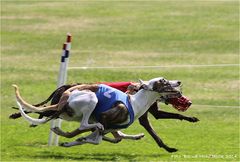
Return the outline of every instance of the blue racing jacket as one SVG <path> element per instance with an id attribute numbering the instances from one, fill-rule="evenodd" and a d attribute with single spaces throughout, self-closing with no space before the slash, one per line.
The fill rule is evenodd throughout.
<path id="1" fill-rule="evenodd" d="M 103 84 L 101 84 L 97 86 L 99 88 L 97 92 L 96 93 L 97 99 L 98 97 L 98 102 L 93 113 L 94 116 L 99 122 L 101 113 L 111 109 L 116 102 L 121 102 L 125 105 L 128 110 L 130 117 L 130 122 L 124 125 L 111 125 L 111 128 L 114 129 L 126 128 L 133 123 L 134 119 L 134 113 L 131 105 L 129 101 L 128 95 L 119 90 Z"/>

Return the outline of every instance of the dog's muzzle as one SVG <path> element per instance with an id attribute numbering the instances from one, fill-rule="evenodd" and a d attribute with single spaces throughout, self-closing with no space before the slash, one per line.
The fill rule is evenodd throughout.
<path id="1" fill-rule="evenodd" d="M 183 111 L 185 111 L 191 106 L 192 102 L 187 97 L 182 95 L 181 97 L 175 98 L 169 98 L 168 97 L 167 102 L 173 106 L 173 107 L 179 111 L 185 112 Z"/>

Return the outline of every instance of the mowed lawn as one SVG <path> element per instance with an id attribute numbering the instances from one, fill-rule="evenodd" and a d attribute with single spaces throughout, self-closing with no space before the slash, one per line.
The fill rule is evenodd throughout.
<path id="1" fill-rule="evenodd" d="M 1 1 L 1 154 L 1 161 L 239 161 L 239 65 L 239 37 L 239 1 L 192 1 L 188 0 L 174 1 L 135 1 L 129 2 L 111 1 L 30 1 Z M 42 125 L 35 128 L 30 128 L 28 123 L 24 119 L 12 120 L 7 116 L 18 111 L 10 108 L 16 106 L 12 84 L 19 85 L 23 98 L 32 104 L 45 100 L 56 87 L 62 44 L 65 40 L 67 31 L 73 35 L 73 41 L 69 66 L 84 66 L 88 67 L 109 66 L 173 66 L 168 68 L 130 69 L 101 69 L 69 70 L 67 83 L 110 81 L 136 81 L 140 78 L 146 80 L 156 77 L 163 76 L 169 79 L 177 79 L 183 82 L 183 94 L 189 97 L 194 102 L 190 109 L 182 114 L 198 117 L 201 121 L 196 123 L 174 120 L 156 120 L 149 114 L 149 118 L 156 131 L 167 145 L 180 149 L 175 153 L 169 153 L 158 147 L 151 137 L 137 121 L 124 132 L 129 134 L 144 133 L 145 137 L 141 140 L 137 141 L 124 140 L 118 144 L 103 142 L 99 145 L 92 145 L 88 144 L 65 149 L 57 146 L 47 147 L 49 124 Z M 80 123 L 63 122 L 63 130 L 70 131 L 77 128 Z M 179 67 L 175 65 L 213 65 L 216 64 L 231 64 L 231 66 L 207 67 Z M 172 107 L 162 103 L 158 105 L 165 111 L 177 112 Z M 60 138 L 60 142 L 71 141 L 75 139 Z"/>

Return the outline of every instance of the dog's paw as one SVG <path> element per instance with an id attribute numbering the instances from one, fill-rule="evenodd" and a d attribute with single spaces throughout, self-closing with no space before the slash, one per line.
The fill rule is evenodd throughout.
<path id="1" fill-rule="evenodd" d="M 100 123 L 96 123 L 96 128 L 102 131 L 104 130 L 104 126 Z"/>
<path id="2" fill-rule="evenodd" d="M 168 147 L 164 149 L 168 150 L 167 151 L 171 153 L 176 152 L 179 150 L 175 148 L 170 148 Z"/>
<path id="3" fill-rule="evenodd" d="M 85 142 L 87 140 L 86 137 L 82 137 L 80 138 L 79 138 L 75 141 L 81 142 Z"/>
<path id="4" fill-rule="evenodd" d="M 144 137 L 144 134 L 142 133 L 135 136 L 137 137 L 134 139 L 139 140 Z"/>
<path id="5" fill-rule="evenodd" d="M 59 128 L 57 127 L 53 127 L 55 128 L 50 128 L 51 130 L 52 131 L 56 133 Z"/>
<path id="6" fill-rule="evenodd" d="M 15 113 L 13 114 L 12 114 L 8 117 L 11 119 L 16 119 L 22 116 L 21 115 L 20 113 Z"/>
<path id="7" fill-rule="evenodd" d="M 55 134 L 60 135 L 61 130 L 60 129 L 59 127 L 53 127 L 55 128 L 51 128 L 51 129 Z"/>
<path id="8" fill-rule="evenodd" d="M 37 125 L 32 124 L 28 126 L 32 128 L 37 127 Z"/>
<path id="9" fill-rule="evenodd" d="M 189 120 L 189 122 L 196 122 L 200 121 L 198 118 L 194 117 L 190 117 Z"/>
<path id="10" fill-rule="evenodd" d="M 122 141 L 122 138 L 117 138 L 112 142 L 114 143 L 118 143 Z"/>
<path id="11" fill-rule="evenodd" d="M 60 143 L 59 146 L 64 147 L 70 147 L 70 146 L 68 142 L 63 142 L 65 143 Z"/>

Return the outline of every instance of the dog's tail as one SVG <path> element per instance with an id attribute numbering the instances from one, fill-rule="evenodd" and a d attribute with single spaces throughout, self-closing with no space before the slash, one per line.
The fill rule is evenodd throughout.
<path id="1" fill-rule="evenodd" d="M 23 100 L 23 99 L 20 94 L 19 89 L 17 85 L 11 85 L 15 88 L 15 92 L 16 98 L 19 103 L 20 105 L 21 103 L 21 106 L 28 110 L 32 112 L 42 112 L 52 110 L 57 110 L 58 104 L 48 106 L 44 107 L 37 107 L 30 104 Z"/>
<path id="2" fill-rule="evenodd" d="M 51 105 L 58 103 L 63 92 L 69 88 L 76 85 L 78 85 L 81 83 L 76 83 L 78 84 L 74 84 L 64 85 L 58 88 L 45 100 L 40 103 L 36 104 L 35 104 L 32 106 L 38 107 L 43 105 L 47 103 L 51 100 L 52 100 Z M 10 119 L 16 119 L 21 117 L 22 116 L 20 112 L 18 113 L 14 113 L 9 116 Z M 52 116 L 50 115 L 54 112 L 50 111 L 47 111 L 43 113 L 41 112 L 36 112 L 39 113 L 41 116 L 38 118 L 42 118 L 42 116 Z M 11 107 L 14 109 L 20 109 L 17 107 Z M 32 112 L 24 111 L 27 114 Z"/>
<path id="3" fill-rule="evenodd" d="M 40 103 L 33 105 L 34 106 L 38 107 L 43 105 L 47 103 L 52 99 L 54 99 L 54 100 L 57 104 L 63 92 L 67 90 L 68 89 L 73 86 L 77 85 L 79 84 L 68 84 L 70 85 L 65 85 L 61 86 L 58 88 L 53 92 L 52 93 L 45 101 L 43 101 Z M 53 104 L 55 103 L 50 103 Z"/>
<path id="4" fill-rule="evenodd" d="M 19 107 L 20 112 L 23 118 L 25 118 L 29 123 L 30 121 L 31 125 L 36 125 L 43 124 L 49 121 L 50 120 L 52 119 L 45 119 L 47 118 L 41 119 L 36 119 L 29 116 L 24 112 L 22 106 L 17 99 L 17 103 Z"/>
<path id="5" fill-rule="evenodd" d="M 43 102 L 36 104 L 32 106 L 35 106 L 38 107 L 43 105 L 49 102 L 53 97 L 55 94 L 59 90 L 59 88 L 54 91 L 45 101 L 43 101 Z M 61 87 L 60 87 L 61 88 Z"/>
<path id="6" fill-rule="evenodd" d="M 21 113 L 17 112 L 19 113 L 14 113 L 10 115 L 9 116 L 10 119 L 16 119 L 21 117 Z M 24 113 L 28 113 L 30 112 L 26 112 Z"/>

